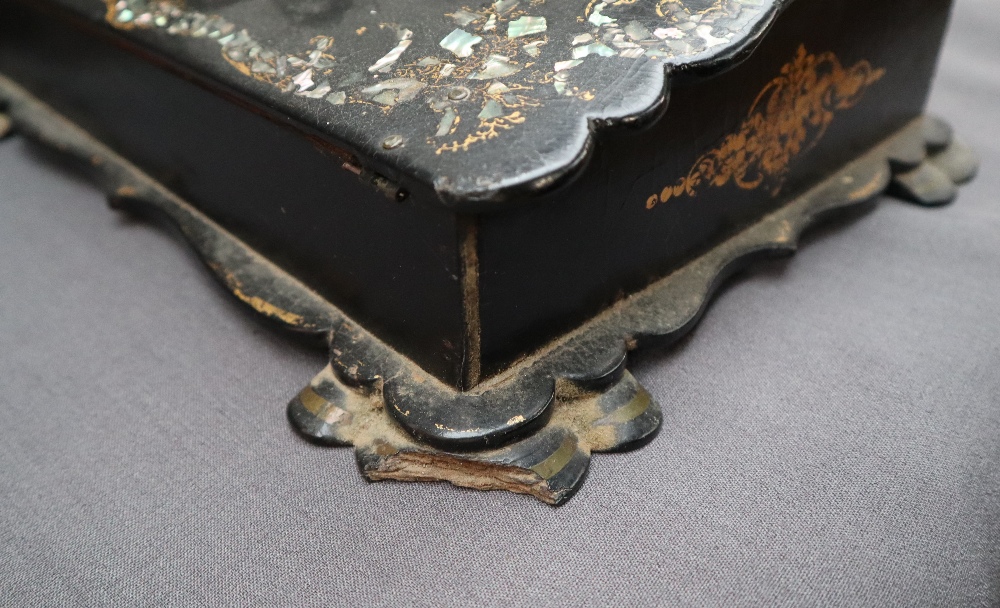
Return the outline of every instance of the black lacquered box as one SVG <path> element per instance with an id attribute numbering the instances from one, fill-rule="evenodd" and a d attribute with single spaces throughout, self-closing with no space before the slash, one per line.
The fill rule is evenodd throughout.
<path id="1" fill-rule="evenodd" d="M 927 206 L 945 204 L 975 171 L 975 159 L 942 122 L 923 115 L 951 0 L 683 0 L 501 0 L 497 2 L 333 0 L 0 0 L 0 103 L 18 132 L 70 153 L 105 187 L 114 206 L 151 208 L 172 218 L 230 292 L 275 322 L 329 339 L 330 365 L 289 403 L 289 419 L 314 442 L 355 445 L 362 470 L 371 479 L 442 480 L 483 489 L 508 489 L 562 503 L 582 481 L 592 452 L 639 446 L 660 427 L 660 408 L 626 370 L 628 351 L 647 344 L 667 344 L 694 326 L 719 281 L 754 257 L 792 251 L 801 230 L 825 212 L 869 201 L 886 191 Z"/>

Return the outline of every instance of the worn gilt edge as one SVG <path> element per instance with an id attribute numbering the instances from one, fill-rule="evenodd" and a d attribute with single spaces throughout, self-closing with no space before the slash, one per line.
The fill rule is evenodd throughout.
<path id="1" fill-rule="evenodd" d="M 615 386 L 604 392 L 577 390 L 563 392 L 543 426 L 531 435 L 498 448 L 467 452 L 443 450 L 419 441 L 403 430 L 385 410 L 382 400 L 344 385 L 329 365 L 289 403 L 288 416 L 291 423 L 304 436 L 324 445 L 354 446 L 359 468 L 368 480 L 427 481 L 446 481 L 458 486 L 481 490 L 504 490 L 533 496 L 549 504 L 558 505 L 569 499 L 580 486 L 588 471 L 592 453 L 624 450 L 639 446 L 654 437 L 662 422 L 662 412 L 650 396 L 627 371 Z"/>
<path id="2" fill-rule="evenodd" d="M 162 212 L 176 224 L 184 236 L 223 285 L 239 299 L 259 313 L 296 331 L 325 334 L 341 320 L 337 309 L 135 166 L 6 77 L 0 74 L 0 106 L 15 129 L 23 135 L 80 161 L 83 168 L 108 195 L 111 206 L 121 208 L 142 204 Z"/>
<path id="3" fill-rule="evenodd" d="M 92 178 L 107 192 L 112 205 L 121 208 L 143 205 L 157 209 L 171 219 L 222 284 L 240 300 L 261 314 L 296 331 L 331 335 L 332 352 L 337 353 L 336 336 L 347 336 L 371 349 L 374 363 L 393 364 L 405 378 L 437 387 L 431 395 L 457 395 L 455 390 L 424 374 L 417 365 L 397 353 L 354 323 L 336 308 L 113 151 L 7 78 L 0 75 L 0 106 L 23 135 L 81 161 Z M 370 383 L 365 393 L 381 402 L 383 385 L 396 386 L 406 382 L 398 376 Z M 529 420 L 514 413 L 503 422 L 511 428 L 538 427 L 538 415 Z M 554 387 L 547 390 L 546 414 L 555 401 Z M 615 379 L 621 379 L 625 373 L 623 365 L 615 365 Z M 569 395 L 579 390 L 574 386 L 567 386 L 560 392 Z M 658 423 L 639 434 L 646 436 L 658 427 Z M 444 428 L 451 422 L 447 418 L 437 424 Z M 623 439 L 626 444 L 638 440 L 636 436 Z"/>
<path id="4" fill-rule="evenodd" d="M 17 126 L 25 135 L 86 162 L 114 204 L 146 203 L 169 215 L 227 289 L 258 312 L 291 328 L 312 333 L 332 333 L 332 364 L 289 404 L 288 417 L 302 434 L 324 444 L 356 444 L 360 467 L 370 479 L 441 480 L 479 489 L 504 489 L 533 495 L 550 504 L 562 503 L 578 488 L 586 473 L 590 453 L 627 448 L 649 440 L 658 429 L 662 418 L 658 407 L 624 368 L 627 351 L 654 341 L 664 343 L 681 336 L 697 322 L 716 287 L 734 269 L 759 256 L 794 251 L 798 236 L 813 220 L 827 211 L 868 201 L 885 191 L 930 207 L 953 200 L 957 185 L 974 177 L 978 164 L 971 150 L 952 140 L 950 128 L 939 120 L 918 120 L 793 202 L 669 276 L 638 293 L 480 387 L 477 392 L 460 394 L 430 377 L 356 325 L 328 303 L 139 170 L 10 81 L 0 75 L 0 102 L 8 115 L 0 114 L 0 127 Z M 533 420 L 515 413 L 503 425 L 523 432 L 506 435 L 500 447 L 475 451 L 447 451 L 420 442 L 420 434 L 396 424 L 398 417 L 386 415 L 389 394 L 406 397 L 406 391 L 386 391 L 386 387 L 418 386 L 412 397 L 451 399 L 457 396 L 476 399 L 453 411 L 460 417 L 472 407 L 493 407 L 496 396 L 549 395 Z M 355 352 L 359 344 L 369 350 L 371 368 L 405 366 L 406 375 L 359 375 L 357 366 L 347 365 L 336 338 L 346 336 Z M 351 428 L 354 417 L 367 423 Z"/>

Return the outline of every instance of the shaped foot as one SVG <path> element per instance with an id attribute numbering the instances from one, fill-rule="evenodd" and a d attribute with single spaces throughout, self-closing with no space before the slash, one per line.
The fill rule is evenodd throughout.
<path id="1" fill-rule="evenodd" d="M 929 117 L 924 120 L 923 135 L 927 151 L 926 156 L 916 165 L 894 173 L 888 192 L 894 196 L 924 206 L 933 207 L 945 205 L 953 201 L 958 193 L 958 186 L 967 182 L 974 178 L 978 170 L 978 159 L 970 148 L 954 137 L 951 127 L 939 119 Z"/>
<path id="2" fill-rule="evenodd" d="M 605 392 L 590 392 L 567 386 L 558 395 L 550 417 L 531 436 L 494 449 L 470 451 L 447 451 L 419 441 L 404 431 L 386 411 L 379 398 L 343 384 L 329 365 L 288 404 L 288 416 L 295 429 L 308 439 L 326 445 L 354 445 L 359 468 L 369 480 L 446 481 L 458 486 L 484 490 L 504 490 L 531 495 L 549 504 L 562 504 L 576 491 L 586 476 L 592 453 L 622 450 L 638 446 L 651 439 L 659 428 L 662 418 L 659 406 L 628 372 Z"/>

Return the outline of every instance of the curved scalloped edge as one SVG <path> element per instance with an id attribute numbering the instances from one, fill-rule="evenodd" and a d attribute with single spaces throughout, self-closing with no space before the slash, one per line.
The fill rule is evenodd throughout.
<path id="1" fill-rule="evenodd" d="M 887 191 L 891 195 L 923 206 L 932 207 L 945 205 L 953 201 L 958 195 L 958 186 L 966 183 L 974 178 L 978 171 L 979 161 L 973 150 L 959 140 L 955 139 L 950 126 L 940 120 L 926 119 L 923 126 L 923 133 L 928 154 L 926 160 L 909 169 L 904 169 L 896 172 Z"/>
<path id="2" fill-rule="evenodd" d="M 0 75 L 0 103 L 6 114 L 0 114 L 0 128 L 7 122 L 7 132 L 15 129 L 21 134 L 81 162 L 81 167 L 107 195 L 109 203 L 115 209 L 127 209 L 140 206 L 151 208 L 165 215 L 178 226 L 183 236 L 226 289 L 260 314 L 293 330 L 306 333 L 327 334 L 340 320 L 342 313 L 296 279 L 282 270 L 151 177 L 9 79 Z"/>
<path id="3" fill-rule="evenodd" d="M 395 374 L 365 376 L 363 369 L 376 369 L 378 358 L 341 369 L 351 348 L 354 355 L 379 355 L 357 330 L 334 332 L 345 341 L 334 341 L 335 362 L 289 404 L 288 416 L 298 431 L 316 443 L 356 445 L 360 469 L 370 479 L 392 479 L 410 481 L 444 481 L 479 489 L 502 489 L 529 494 L 551 504 L 561 504 L 582 482 L 589 452 L 624 448 L 653 436 L 662 418 L 659 407 L 650 400 L 648 415 L 628 419 L 636 425 L 616 429 L 615 438 L 598 446 L 590 439 L 594 421 L 592 400 L 605 399 L 603 411 L 633 411 L 639 394 L 646 394 L 625 369 L 627 351 L 653 342 L 664 343 L 680 338 L 698 322 L 716 289 L 733 272 L 760 257 L 795 252 L 800 234 L 825 213 L 866 202 L 887 191 L 922 205 L 941 205 L 953 199 L 958 185 L 974 177 L 978 164 L 970 149 L 953 139 L 949 126 L 936 119 L 920 119 L 826 180 L 819 186 L 645 290 L 636 294 L 480 389 L 478 404 L 466 392 L 463 403 L 442 394 L 434 397 L 430 377 L 412 376 L 405 380 Z M 522 400 L 534 390 L 538 414 L 534 420 L 515 413 L 504 425 L 518 428 L 518 438 L 498 449 L 464 452 L 439 448 L 425 437 L 404 434 L 405 443 L 380 443 L 368 436 L 355 436 L 352 406 L 360 399 L 380 415 L 380 432 L 386 437 L 410 427 L 413 403 L 423 389 L 423 399 L 441 398 L 437 407 L 452 407 L 454 412 L 493 412 L 497 399 L 482 399 L 492 393 Z M 533 474 L 535 461 L 520 461 L 516 458 L 529 452 L 537 457 L 538 453 L 565 462 L 565 469 L 548 479 Z M 444 427 L 438 433 L 457 439 L 450 445 L 459 447 L 468 436 L 486 437 L 486 428 L 459 429 Z M 576 412 L 578 424 L 568 427 L 562 422 L 569 412 Z M 581 448 L 570 457 L 569 447 L 555 455 L 559 447 L 573 442 Z M 573 394 L 586 394 L 585 399 L 572 399 Z"/>
<path id="4" fill-rule="evenodd" d="M 565 135 L 558 143 L 526 147 L 533 162 L 507 166 L 498 169 L 496 162 L 482 162 L 490 170 L 469 172 L 470 165 L 454 166 L 448 175 L 438 175 L 433 169 L 439 169 L 442 159 L 435 156 L 433 163 L 401 161 L 397 152 L 382 147 L 381 143 L 393 130 L 376 137 L 358 135 L 349 137 L 346 132 L 329 131 L 329 122 L 319 121 L 314 101 L 300 96 L 289 96 L 279 103 L 283 111 L 309 130 L 317 130 L 327 136 L 354 139 L 364 164 L 372 161 L 372 168 L 397 180 L 415 179 L 430 184 L 444 207 L 465 213 L 477 213 L 513 201 L 534 197 L 570 181 L 586 169 L 593 152 L 597 132 L 618 128 L 628 128 L 651 123 L 666 111 L 673 82 L 702 79 L 737 66 L 755 51 L 776 21 L 795 0 L 759 0 L 751 9 L 758 12 L 745 24 L 746 29 L 724 44 L 667 58 L 639 57 L 601 69 L 622 76 L 623 86 L 617 87 L 614 99 L 599 107 L 572 109 L 572 117 L 558 133 Z M 131 20 L 126 24 L 112 19 L 108 22 L 127 31 L 140 31 Z M 237 88 L 249 93 L 259 80 L 237 81 Z M 228 59 L 216 67 L 234 68 Z M 417 139 L 416 133 L 400 133 L 410 139 Z M 547 99 L 546 103 L 558 106 L 554 101 L 558 97 Z M 114 2 L 110 2 L 108 16 L 112 15 Z M 589 2 L 588 11 L 596 3 Z"/>
<path id="5" fill-rule="evenodd" d="M 975 158 L 965 146 L 953 141 L 950 129 L 939 120 L 919 119 L 806 193 L 647 288 L 633 295 L 499 375 L 464 393 L 442 384 L 349 321 L 332 333 L 331 358 L 340 380 L 353 387 L 377 387 L 380 397 L 396 421 L 421 441 L 447 448 L 481 448 L 502 444 L 527 432 L 548 412 L 555 400 L 557 382 L 568 382 L 598 391 L 617 382 L 629 350 L 651 342 L 665 343 L 679 338 L 696 324 L 717 286 L 734 271 L 761 256 L 795 252 L 799 234 L 824 212 L 869 201 L 886 190 L 924 205 L 941 204 L 955 197 L 956 184 L 971 178 L 975 172 Z"/>
<path id="6" fill-rule="evenodd" d="M 558 505 L 569 499 L 581 485 L 588 471 L 592 453 L 624 450 L 639 446 L 651 439 L 660 428 L 662 416 L 659 406 L 631 375 L 625 372 L 618 383 L 604 392 L 585 391 L 569 387 L 561 391 L 544 425 L 531 435 L 496 449 L 468 452 L 439 449 L 417 441 L 402 429 L 385 410 L 378 394 L 361 392 L 343 384 L 328 365 L 319 375 L 289 403 L 287 413 L 291 424 L 306 438 L 324 445 L 354 446 L 359 468 L 368 480 L 427 481 L 446 481 L 458 486 L 481 490 L 502 490 L 531 495 L 549 504 Z"/>
<path id="7" fill-rule="evenodd" d="M 576 148 L 576 153 L 557 169 L 534 174 L 528 172 L 483 186 L 477 182 L 471 187 L 467 184 L 460 185 L 450 178 L 436 178 L 433 183 L 435 192 L 446 207 L 464 213 L 478 213 L 495 209 L 497 205 L 520 197 L 541 195 L 571 181 L 586 169 L 593 154 L 598 136 L 603 131 L 627 128 L 638 128 L 652 123 L 667 112 L 672 88 L 675 82 L 710 77 L 717 71 L 736 67 L 752 55 L 781 16 L 795 0 L 775 0 L 772 4 L 764 8 L 764 12 L 745 36 L 698 59 L 681 62 L 666 60 L 644 60 L 657 67 L 654 76 L 660 80 L 654 88 L 659 92 L 648 97 L 652 101 L 643 107 L 635 107 L 635 100 L 640 96 L 634 95 L 617 108 L 603 107 L 599 112 L 581 112 L 576 129 L 580 134 L 577 144 L 566 144 Z"/>
<path id="8" fill-rule="evenodd" d="M 929 207 L 952 201 L 960 184 L 974 177 L 978 164 L 971 150 L 953 138 L 950 128 L 939 120 L 921 118 L 828 178 L 823 183 L 646 289 L 630 297 L 471 392 L 459 392 L 435 379 L 360 327 L 340 311 L 137 168 L 9 80 L 0 75 L 0 136 L 9 133 L 12 124 L 27 136 L 85 162 L 115 207 L 143 204 L 168 215 L 228 291 L 261 314 L 294 330 L 331 336 L 331 364 L 288 405 L 288 417 L 298 432 L 318 443 L 355 445 L 361 469 L 369 479 L 442 480 L 477 489 L 504 489 L 533 495 L 553 505 L 567 500 L 583 481 L 593 452 L 627 449 L 650 439 L 661 425 L 660 408 L 625 369 L 628 351 L 652 342 L 665 343 L 680 338 L 698 322 L 717 286 L 736 269 L 761 256 L 794 252 L 800 233 L 825 212 L 866 202 L 886 191 Z"/>

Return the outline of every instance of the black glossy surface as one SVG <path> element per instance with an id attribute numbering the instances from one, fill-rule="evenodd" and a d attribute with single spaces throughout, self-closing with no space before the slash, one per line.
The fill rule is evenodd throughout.
<path id="1" fill-rule="evenodd" d="M 951 4 L 946 0 L 906 0 L 874 4 L 864 0 L 841 2 L 798 2 L 785 12 L 754 55 L 735 70 L 700 84 L 674 87 L 665 117 L 654 127 L 641 133 L 605 132 L 598 139 L 597 150 L 585 175 L 571 186 L 519 211 L 484 216 L 480 230 L 482 346 L 484 375 L 500 372 L 512 361 L 570 329 L 628 293 L 636 291 L 819 181 L 922 113 Z M 818 147 L 792 160 L 786 183 L 777 195 L 766 187 L 746 191 L 730 183 L 720 188 L 704 188 L 697 197 L 676 199 L 647 210 L 646 198 L 685 174 L 702 153 L 738 129 L 760 91 L 794 58 L 801 44 L 811 53 L 834 51 L 846 67 L 864 59 L 886 72 L 855 107 L 837 112 Z"/>
<path id="2" fill-rule="evenodd" d="M 571 96 L 553 87 L 556 63 L 573 59 L 572 38 L 595 29 L 586 17 L 593 17 L 598 3 L 585 0 L 550 0 L 544 3 L 519 2 L 511 11 L 497 10 L 491 2 L 467 5 L 451 0 L 422 0 L 418 2 L 337 0 L 197 0 L 183 5 L 184 14 L 218 15 L 260 45 L 279 54 L 306 56 L 319 35 L 334 39 L 327 53 L 335 64 L 321 77 L 317 67 L 315 76 L 348 93 L 349 104 L 334 107 L 323 99 L 309 99 L 286 89 L 291 77 L 302 73 L 305 67 L 289 68 L 286 74 L 247 76 L 224 57 L 217 41 L 149 23 L 136 26 L 139 9 L 124 23 L 120 11 L 108 11 L 101 0 L 54 0 L 86 18 L 185 65 L 308 126 L 357 148 L 375 168 L 403 181 L 414 179 L 435 186 L 450 207 L 465 208 L 512 199 L 527 190 L 543 189 L 580 165 L 589 145 L 590 122 L 605 123 L 633 120 L 662 109 L 665 65 L 711 71 L 729 65 L 723 59 L 754 44 L 785 0 L 755 0 L 734 12 L 746 0 L 685 0 L 673 3 L 652 0 L 602 8 L 607 18 L 616 18 L 622 27 L 635 20 L 649 31 L 672 26 L 678 12 L 716 14 L 733 33 L 714 46 L 686 48 L 655 59 L 587 56 L 582 65 L 568 69 Z M 477 116 L 489 98 L 485 90 L 494 79 L 518 88 L 526 98 L 504 113 L 526 120 L 458 153 L 441 153 L 442 145 L 463 141 L 483 127 Z M 427 86 L 413 98 L 388 107 L 364 96 L 362 89 L 388 79 L 414 76 Z M 484 16 L 463 28 L 483 38 L 468 58 L 460 58 L 438 44 L 461 24 L 452 16 L 464 6 Z M 454 135 L 435 137 L 443 112 L 430 108 L 433 100 L 447 98 L 452 86 L 467 86 L 472 94 L 453 101 L 461 120 Z M 508 77 L 469 80 L 494 53 L 509 58 L 521 71 Z M 509 40 L 508 23 L 523 16 L 546 18 L 545 32 Z M 403 29 L 412 32 L 412 44 L 386 73 L 369 70 L 396 45 Z M 453 77 L 419 69 L 418 61 L 429 57 L 457 65 Z M 385 137 L 401 135 L 407 143 L 401 148 L 386 151 L 381 144 Z M 521 42 L 544 41 L 536 58 L 526 53 Z M 487 13 L 499 15 L 494 29 L 487 29 Z M 358 74 L 362 80 L 350 85 L 339 84 Z M 144 5 L 140 0 L 127 0 L 127 7 Z"/>
<path id="3" fill-rule="evenodd" d="M 662 60 L 587 56 L 564 83 L 574 95 L 559 94 L 550 65 L 572 49 L 572 35 L 594 29 L 576 13 L 597 10 L 566 1 L 524 6 L 507 16 L 547 13 L 546 41 L 532 70 L 519 38 L 511 48 L 523 69 L 507 78 L 459 79 L 434 74 L 414 98 L 387 105 L 359 93 L 372 82 L 429 76 L 412 65 L 419 57 L 445 56 L 435 41 L 457 25 L 446 13 L 460 8 L 449 2 L 326 2 L 317 15 L 302 15 L 306 2 L 195 2 L 185 8 L 251 25 L 260 49 L 287 48 L 299 57 L 317 33 L 334 36 L 324 77 L 361 70 L 365 83 L 343 85 L 349 102 L 340 106 L 298 94 L 281 83 L 243 73 L 230 48 L 211 38 L 134 25 L 96 0 L 0 0 L 0 72 L 8 74 L 335 304 L 369 332 L 453 388 L 468 388 L 482 374 L 494 374 L 625 296 L 664 276 L 813 185 L 921 113 L 950 3 L 946 0 L 909 0 L 873 5 L 863 0 L 765 2 L 725 45 Z M 782 186 L 743 190 L 727 184 L 647 210 L 647 197 L 684 175 L 701 155 L 740 127 L 755 99 L 802 47 L 808 54 L 834 52 L 846 68 L 866 61 L 884 73 L 857 104 L 838 112 L 815 149 L 793 156 Z M 474 117 L 490 94 L 482 88 L 499 81 L 521 86 L 518 110 L 526 120 L 457 152 L 442 150 L 446 139 L 467 136 L 484 123 Z M 538 416 L 551 396 L 550 377 L 528 375 L 522 387 L 531 399 L 513 390 L 490 415 L 503 423 L 508 408 L 527 407 Z M 398 180 L 408 198 L 400 205 L 342 169 L 343 160 Z M 468 87 L 470 95 L 451 104 L 463 118 L 446 137 L 433 134 L 444 111 L 433 105 L 457 84 Z M 409 26 L 413 43 L 386 74 L 366 69 Z M 499 19 L 499 40 L 487 39 L 458 70 L 469 77 L 501 43 L 510 18 Z M 652 0 L 615 8 L 621 18 L 654 27 Z M 476 265 L 462 249 L 469 217 L 453 210 L 479 210 Z M 345 354 L 345 370 L 379 357 L 367 347 Z M 477 435 L 474 412 L 457 416 L 467 423 L 449 441 Z M 434 395 L 445 404 L 474 408 L 479 399 Z M 684 5 L 711 13 L 724 4 L 713 0 L 692 0 Z M 389 391 L 390 398 L 405 411 L 409 390 Z M 462 272 L 473 265 L 477 273 L 463 293 Z M 349 373 L 366 382 L 377 366 Z M 590 140 L 587 122 L 608 127 Z M 435 414 L 418 425 L 434 436 Z M 382 145 L 390 134 L 401 135 L 402 146 Z M 495 436 L 513 432 L 498 422 Z M 664 60 L 676 71 L 666 80 Z M 341 334 L 334 345 L 353 341 Z"/>
<path id="4" fill-rule="evenodd" d="M 454 216 L 434 208 L 421 208 L 418 201 L 431 194 L 411 191 L 409 204 L 399 205 L 361 182 L 354 174 L 341 168 L 344 158 L 308 139 L 309 134 L 287 128 L 236 105 L 86 31 L 70 27 L 49 13 L 42 17 L 6 0 L 0 4 L 0 72 L 12 77 L 160 181 L 354 317 L 362 320 L 379 336 L 444 380 L 456 383 L 461 376 L 463 334 L 456 235 Z"/>

